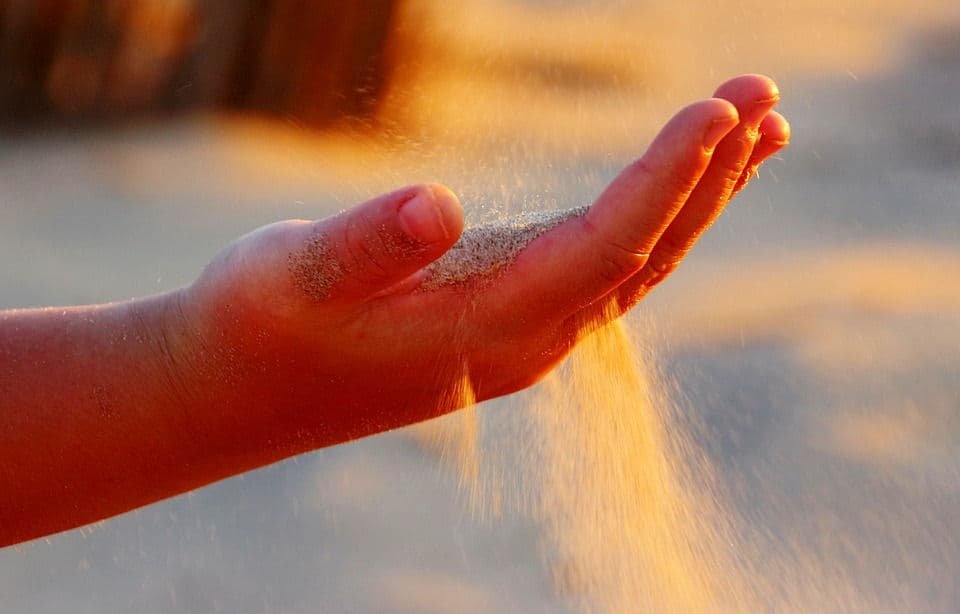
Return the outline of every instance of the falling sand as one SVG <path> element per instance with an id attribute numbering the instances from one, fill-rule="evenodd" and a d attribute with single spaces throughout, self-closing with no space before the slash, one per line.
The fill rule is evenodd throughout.
<path id="1" fill-rule="evenodd" d="M 721 507 L 710 489 L 710 467 L 683 436 L 687 429 L 668 403 L 662 403 L 623 325 L 615 323 L 602 326 L 584 339 L 560 371 L 542 384 L 522 419 L 513 421 L 516 433 L 501 435 L 491 451 L 481 441 L 481 423 L 474 409 L 447 418 L 448 424 L 438 433 L 441 450 L 460 468 L 460 481 L 473 509 L 486 517 L 507 513 L 531 514 L 544 531 L 544 554 L 558 592 L 587 611 L 622 612 L 645 611 L 668 612 L 751 611 L 753 602 L 741 583 L 745 575 L 736 570 L 743 565 L 730 550 L 734 538 Z M 470 401 L 470 389 L 466 384 L 458 392 L 464 401 Z"/>
<path id="2" fill-rule="evenodd" d="M 768 544 L 760 537 L 747 538 L 715 478 L 710 459 L 697 444 L 697 425 L 673 403 L 651 368 L 650 356 L 640 351 L 623 323 L 610 314 L 609 323 L 596 322 L 561 368 L 532 392 L 532 400 L 510 414 L 505 425 L 481 418 L 474 408 L 468 376 L 455 392 L 466 409 L 423 429 L 424 438 L 459 469 L 460 483 L 473 511 L 486 518 L 504 514 L 529 514 L 542 529 L 544 558 L 559 593 L 583 610 L 607 612 L 711 612 L 800 611 L 828 603 L 836 607 L 852 600 L 835 572 L 807 564 L 784 543 Z M 477 263 L 505 267 L 530 240 L 579 210 L 535 217 L 532 228 L 524 231 L 522 219 L 476 230 L 463 247 L 474 254 L 458 254 L 452 262 L 465 264 L 463 270 L 444 269 L 444 283 L 458 283 L 484 273 Z"/>

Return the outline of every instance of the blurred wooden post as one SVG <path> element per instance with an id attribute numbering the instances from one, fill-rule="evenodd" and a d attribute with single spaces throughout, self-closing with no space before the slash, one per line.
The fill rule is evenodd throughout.
<path id="1" fill-rule="evenodd" d="M 67 17 L 67 6 L 70 0 L 0 0 L 0 115 L 12 118 L 40 115 L 49 111 L 49 105 L 44 92 L 45 78 L 59 46 L 60 36 Z"/>
<path id="2" fill-rule="evenodd" d="M 365 120 L 374 117 L 393 63 L 385 52 L 399 0 L 354 0 L 346 3 L 329 0 L 0 0 L 0 120 L 9 124 L 31 119 L 38 121 L 56 117 L 110 119 L 118 116 L 200 106 L 227 106 L 289 116 L 310 125 L 325 126 L 347 117 Z"/>
<path id="3" fill-rule="evenodd" d="M 326 0 L 281 0 L 272 2 L 254 79 L 247 93 L 246 103 L 252 107 L 287 115 L 313 125 L 325 125 L 344 117 L 364 118 L 372 116 L 387 80 L 391 64 L 385 55 L 391 24 L 396 12 L 396 0 L 355 0 L 349 3 Z"/>

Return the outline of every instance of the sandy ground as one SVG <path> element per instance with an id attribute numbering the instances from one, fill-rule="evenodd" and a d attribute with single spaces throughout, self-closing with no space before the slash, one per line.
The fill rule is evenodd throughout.
<path id="1" fill-rule="evenodd" d="M 847 19 L 850 52 L 827 58 L 822 49 L 836 33 L 817 33 L 805 58 L 778 71 L 795 143 L 732 208 L 678 275 L 631 322 L 646 330 L 681 401 L 706 423 L 703 442 L 750 527 L 785 549 L 801 543 L 806 565 L 828 560 L 846 576 L 835 581 L 863 598 L 851 610 L 953 612 L 960 608 L 960 271 L 960 28 L 950 29 L 949 4 L 929 13 L 877 3 L 876 11 L 830 8 Z M 0 599 L 6 612 L 180 611 L 333 612 L 565 611 L 540 562 L 538 526 L 519 518 L 481 523 L 464 507 L 454 479 L 410 433 L 400 432 L 321 451 L 81 530 L 0 552 Z M 57 135 L 0 143 L 0 307 L 104 301 L 152 293 L 187 283 L 220 245 L 258 225 L 286 217 L 318 217 L 393 185 L 427 179 L 445 180 L 462 194 L 474 220 L 498 211 L 574 205 L 588 201 L 627 158 L 621 141 L 599 139 L 565 150 L 533 128 L 500 154 L 490 153 L 506 137 L 492 130 L 473 152 L 399 141 L 387 152 L 359 154 L 341 139 L 315 140 L 290 127 L 233 119 L 200 118 L 101 134 Z M 718 78 L 690 69 L 659 98 L 653 85 L 642 100 L 649 117 L 635 123 L 638 135 L 665 118 L 667 105 L 691 88 L 704 95 Z M 490 419 L 525 402 L 523 394 L 483 406 Z M 736 63 L 729 52 L 706 72 L 756 69 L 757 62 Z M 774 47 L 775 35 L 764 31 L 756 45 Z M 803 38 L 795 33 L 790 53 L 800 54 Z M 779 56 L 758 64 L 778 68 Z M 819 603 L 830 605 L 828 584 Z"/>

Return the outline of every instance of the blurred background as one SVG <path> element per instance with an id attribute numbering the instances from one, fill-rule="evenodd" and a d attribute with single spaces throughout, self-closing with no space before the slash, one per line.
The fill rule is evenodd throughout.
<path id="1" fill-rule="evenodd" d="M 318 218 L 402 184 L 441 180 L 461 196 L 471 223 L 525 210 L 569 207 L 589 202 L 680 105 L 710 94 L 721 81 L 742 72 L 763 72 L 777 79 L 795 138 L 727 212 L 678 274 L 630 318 L 648 340 L 678 402 L 705 424 L 703 444 L 739 514 L 769 544 L 804 543 L 804 563 L 837 569 L 837 581 L 790 601 L 797 610 L 955 612 L 960 608 L 960 282 L 960 10 L 953 0 L 729 1 L 479 0 L 463 4 L 433 0 L 0 0 L 0 308 L 113 301 L 188 284 L 220 246 L 257 226 L 288 217 Z M 454 477 L 422 437 L 404 430 L 311 454 L 89 527 L 0 552 L 0 604 L 16 612 L 367 612 L 568 611 L 572 602 L 554 587 L 541 557 L 541 527 L 520 515 L 481 521 L 464 505 Z M 529 402 L 523 394 L 485 404 L 480 413 L 491 424 Z"/>
<path id="2" fill-rule="evenodd" d="M 387 0 L 349 2 L 184 0 L 137 1 L 12 0 L 3 4 L 3 117 L 9 126 L 86 122 L 112 123 L 124 118 L 181 112 L 201 108 L 251 110 L 280 115 L 292 115 L 313 126 L 323 126 L 348 117 L 374 117 L 393 63 L 387 47 L 399 3 Z"/>

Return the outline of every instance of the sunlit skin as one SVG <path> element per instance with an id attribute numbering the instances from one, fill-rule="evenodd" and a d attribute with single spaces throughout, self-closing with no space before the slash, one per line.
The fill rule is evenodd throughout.
<path id="1" fill-rule="evenodd" d="M 238 239 L 215 257 L 192 286 L 163 295 L 107 305 L 0 312 L 0 545 L 8 545 L 96 521 L 303 452 L 400 427 L 457 409 L 461 400 L 450 391 L 465 374 L 480 400 L 514 392 L 538 381 L 574 346 L 586 323 L 608 316 L 611 300 L 620 314 L 633 306 L 669 274 L 763 161 L 787 145 L 788 122 L 774 110 L 779 91 L 769 78 L 749 74 L 726 82 L 713 97 L 685 107 L 664 127 L 642 158 L 628 166 L 601 194 L 584 217 L 570 219 L 532 242 L 494 283 L 474 283 L 424 292 L 417 289 L 422 269 L 457 242 L 464 216 L 455 195 L 440 185 L 413 186 L 373 199 L 337 216 L 317 221 L 292 220 L 270 225 Z M 320 293 L 299 283 L 290 268 L 322 234 L 343 274 Z M 309 266 L 330 267 L 317 258 Z"/>

